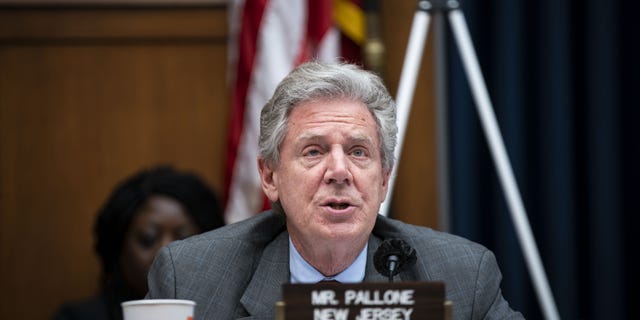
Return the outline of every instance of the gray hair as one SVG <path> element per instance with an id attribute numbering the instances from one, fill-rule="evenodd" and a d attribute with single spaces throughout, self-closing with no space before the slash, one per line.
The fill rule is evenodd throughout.
<path id="1" fill-rule="evenodd" d="M 288 119 L 293 108 L 306 102 L 344 99 L 364 103 L 376 121 L 383 169 L 388 172 L 394 166 L 394 152 L 397 141 L 396 106 L 383 83 L 380 77 L 368 71 L 363 70 L 354 65 L 339 63 L 330 64 L 318 62 L 307 62 L 296 68 L 279 83 L 271 99 L 266 103 L 261 112 L 260 122 L 259 155 L 268 167 L 273 168 L 278 167 L 280 159 L 279 148 L 285 137 L 287 130 Z"/>

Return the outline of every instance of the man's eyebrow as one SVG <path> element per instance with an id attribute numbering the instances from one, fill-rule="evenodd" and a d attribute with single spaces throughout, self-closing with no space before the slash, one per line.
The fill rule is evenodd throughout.
<path id="1" fill-rule="evenodd" d="M 317 134 L 311 133 L 304 133 L 296 137 L 295 141 L 320 141 L 324 138 L 322 136 Z"/>
<path id="2" fill-rule="evenodd" d="M 297 138 L 300 139 L 311 139 L 320 137 L 320 135 L 315 133 L 306 132 L 306 133 L 299 134 Z"/>
<path id="3" fill-rule="evenodd" d="M 353 144 L 369 144 L 373 145 L 374 143 L 373 139 L 370 136 L 366 135 L 355 135 L 350 138 L 350 139 Z"/>
<path id="4" fill-rule="evenodd" d="M 320 135 L 312 133 L 303 133 L 295 138 L 293 141 L 293 144 L 295 148 L 302 148 L 307 146 L 310 144 L 318 145 L 322 144 L 324 138 Z"/>
<path id="5" fill-rule="evenodd" d="M 370 136 L 363 134 L 354 134 L 349 137 L 348 143 L 352 144 L 367 145 L 371 145 L 371 146 L 375 145 L 374 140 Z M 319 143 L 325 140 L 324 136 L 319 134 L 311 133 L 305 133 L 298 136 L 295 141 L 299 143 L 302 142 L 307 143 L 311 142 L 312 143 Z"/>

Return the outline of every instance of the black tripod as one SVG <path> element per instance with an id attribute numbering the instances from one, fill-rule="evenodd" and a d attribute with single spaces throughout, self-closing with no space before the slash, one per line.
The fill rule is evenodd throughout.
<path id="1" fill-rule="evenodd" d="M 398 145 L 395 151 L 396 160 L 400 158 L 401 151 L 409 115 L 418 72 L 423 51 L 427 36 L 431 13 L 445 13 L 451 25 L 457 47 L 460 52 L 464 67 L 472 92 L 476 106 L 498 175 L 518 237 L 536 293 L 546 319 L 554 320 L 559 319 L 559 315 L 546 276 L 513 172 L 480 68 L 464 16 L 457 0 L 420 0 L 413 21 L 408 45 L 403 66 L 396 99 L 398 111 L 398 122 L 399 128 Z M 391 175 L 387 199 L 382 205 L 380 212 L 384 214 L 388 213 L 388 204 L 392 195 L 397 165 Z"/>

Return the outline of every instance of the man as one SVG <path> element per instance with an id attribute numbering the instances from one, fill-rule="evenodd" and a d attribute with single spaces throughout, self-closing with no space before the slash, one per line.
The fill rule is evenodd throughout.
<path id="1" fill-rule="evenodd" d="M 394 102 L 377 76 L 347 64 L 324 64 L 313 62 L 301 65 L 284 79 L 262 111 L 261 117 L 258 164 L 263 190 L 272 203 L 273 211 L 262 213 L 251 219 L 170 245 L 159 253 L 149 275 L 149 298 L 174 298 L 196 300 L 196 319 L 274 318 L 275 302 L 281 299 L 281 284 L 286 283 L 313 283 L 328 279 L 343 282 L 383 282 L 386 278 L 376 272 L 371 262 L 376 249 L 386 238 L 402 238 L 417 251 L 417 263 L 398 275 L 401 281 L 445 281 L 447 300 L 453 301 L 453 319 L 488 319 L 523 318 L 510 309 L 500 292 L 501 275 L 493 254 L 484 247 L 461 238 L 422 227 L 410 225 L 378 215 L 379 208 L 386 195 L 396 142 L 397 130 Z"/>

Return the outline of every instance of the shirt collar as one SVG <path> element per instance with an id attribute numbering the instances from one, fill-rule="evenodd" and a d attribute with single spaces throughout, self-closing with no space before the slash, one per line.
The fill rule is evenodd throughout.
<path id="1" fill-rule="evenodd" d="M 365 276 L 368 242 L 350 266 L 340 273 L 333 277 L 326 277 L 323 275 L 306 261 L 301 256 L 293 244 L 289 236 L 289 265 L 291 277 L 290 276 L 291 283 L 316 283 L 325 280 L 335 280 L 341 283 L 358 283 L 363 281 Z"/>

